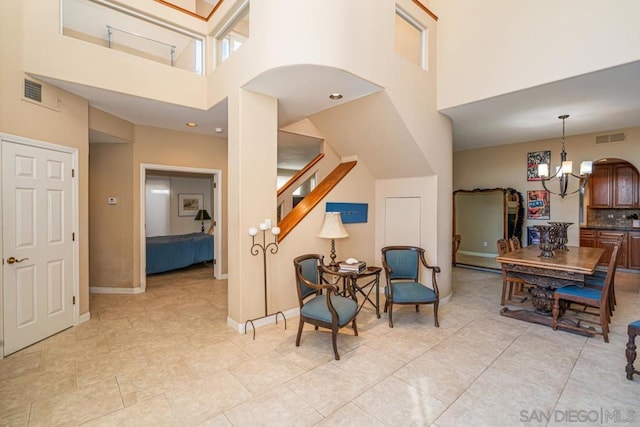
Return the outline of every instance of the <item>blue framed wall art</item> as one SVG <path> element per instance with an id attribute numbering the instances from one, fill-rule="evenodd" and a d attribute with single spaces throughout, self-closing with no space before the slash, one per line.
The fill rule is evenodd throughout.
<path id="1" fill-rule="evenodd" d="M 368 203 L 349 203 L 327 202 L 325 212 L 340 212 L 343 224 L 356 223 L 368 223 Z"/>

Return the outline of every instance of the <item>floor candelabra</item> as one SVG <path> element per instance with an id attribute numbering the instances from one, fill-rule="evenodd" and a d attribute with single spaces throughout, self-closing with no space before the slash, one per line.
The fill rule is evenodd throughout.
<path id="1" fill-rule="evenodd" d="M 268 313 L 267 286 L 267 251 L 275 255 L 278 251 L 277 237 L 280 232 L 280 227 L 275 227 L 271 228 L 271 232 L 273 235 L 273 242 L 266 244 L 266 232 L 269 228 L 270 220 L 267 220 L 259 225 L 259 230 L 253 226 L 249 230 L 249 234 L 252 239 L 252 245 L 250 251 L 253 256 L 258 256 L 261 252 L 263 256 L 264 292 L 264 316 L 247 320 L 245 323 L 244 332 L 246 333 L 248 324 L 251 324 L 253 331 L 253 338 L 255 341 L 255 326 L 254 321 L 270 317 L 275 315 L 275 323 L 278 324 L 278 315 L 282 315 L 282 316 L 286 330 L 286 318 L 283 312 L 279 311 L 270 314 Z M 262 234 L 262 243 L 256 241 L 256 236 L 260 230 Z"/>

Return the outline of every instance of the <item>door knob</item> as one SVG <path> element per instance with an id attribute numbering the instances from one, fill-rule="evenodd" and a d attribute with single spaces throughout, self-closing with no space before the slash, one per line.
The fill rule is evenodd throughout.
<path id="1" fill-rule="evenodd" d="M 30 259 L 28 258 L 16 259 L 16 258 L 12 256 L 7 259 L 7 262 L 8 264 L 19 263 L 23 261 Z"/>

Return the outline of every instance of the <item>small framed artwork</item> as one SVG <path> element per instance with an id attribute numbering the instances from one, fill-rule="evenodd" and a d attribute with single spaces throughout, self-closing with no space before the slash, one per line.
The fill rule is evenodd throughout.
<path id="1" fill-rule="evenodd" d="M 184 217 L 187 216 L 195 216 L 200 209 L 202 209 L 203 203 L 203 194 L 195 193 L 182 193 L 178 195 L 178 216 Z"/>
<path id="2" fill-rule="evenodd" d="M 527 219 L 550 220 L 550 195 L 548 190 L 534 190 L 532 191 L 527 191 Z"/>
<path id="3" fill-rule="evenodd" d="M 540 181 L 541 179 L 538 173 L 538 165 L 543 164 L 550 165 L 551 155 L 551 151 L 539 151 L 535 152 L 529 152 L 527 155 L 527 181 Z"/>
<path id="4" fill-rule="evenodd" d="M 529 246 L 540 243 L 540 239 L 539 230 L 536 228 L 532 226 L 528 226 L 527 229 L 527 242 L 528 246 Z"/>

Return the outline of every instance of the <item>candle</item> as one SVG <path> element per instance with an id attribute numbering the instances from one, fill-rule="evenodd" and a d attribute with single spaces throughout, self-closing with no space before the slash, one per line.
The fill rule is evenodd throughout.
<path id="1" fill-rule="evenodd" d="M 279 227 L 274 227 L 271 229 L 272 233 L 272 234 L 276 235 L 276 236 L 280 234 L 280 230 L 281 231 Z"/>
<path id="2" fill-rule="evenodd" d="M 264 231 L 268 229 L 269 228 L 266 223 L 263 222 L 262 224 L 261 222 L 259 226 L 260 230 Z"/>
<path id="3" fill-rule="evenodd" d="M 248 231 L 249 235 L 253 236 L 257 235 L 258 231 L 255 227 L 250 227 Z"/>

